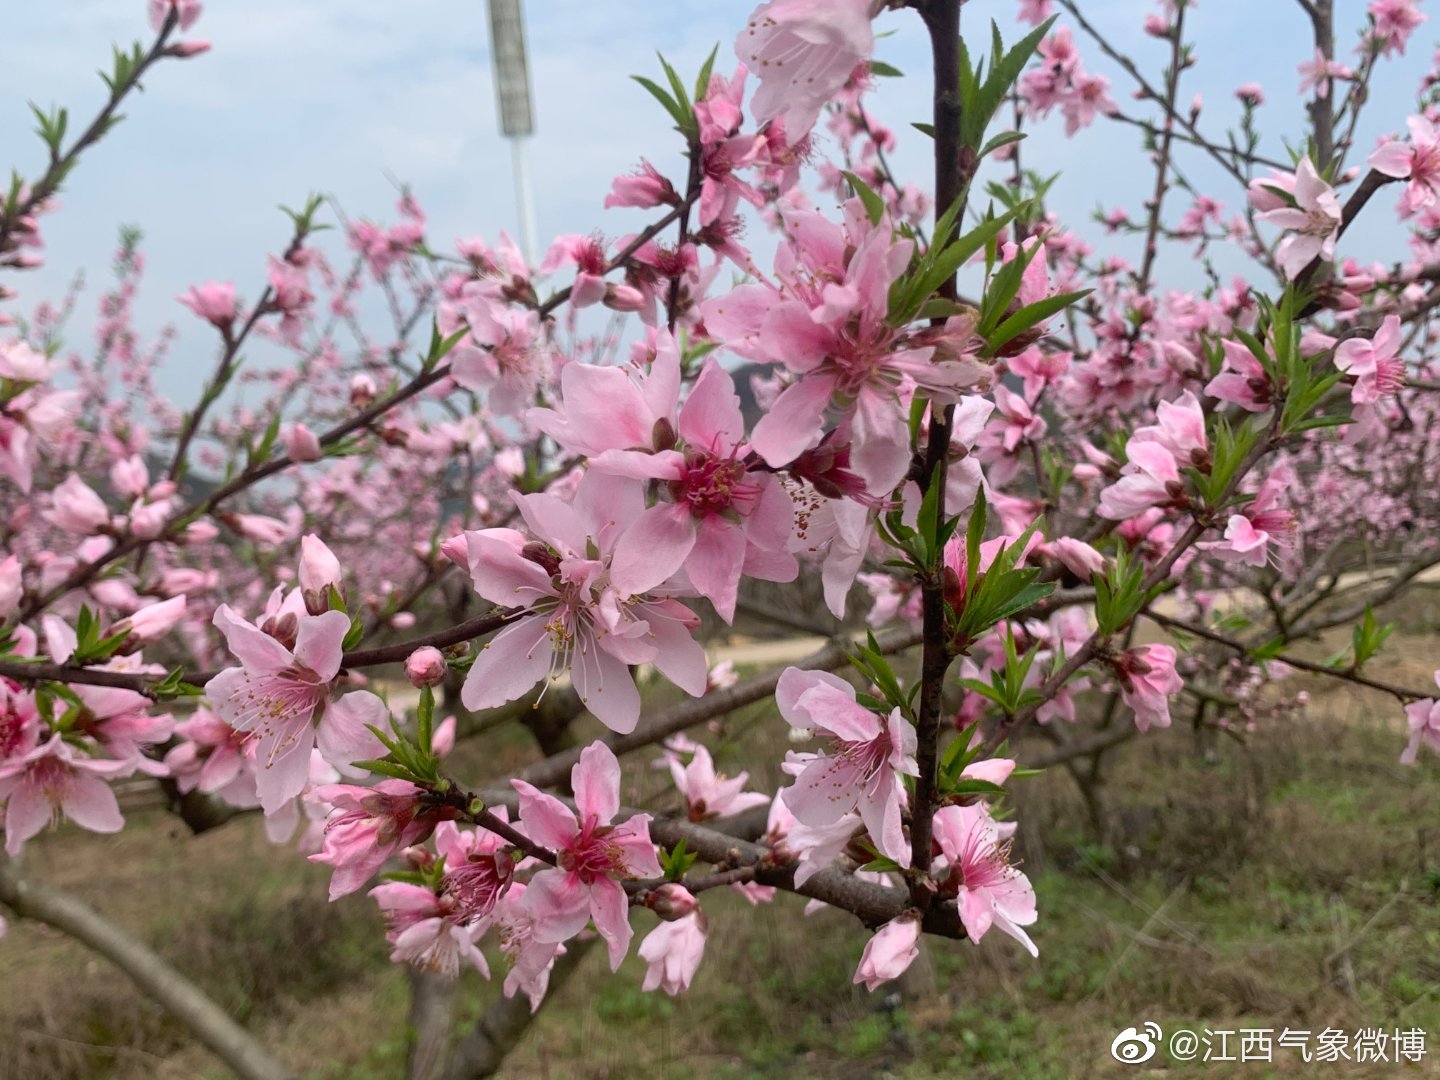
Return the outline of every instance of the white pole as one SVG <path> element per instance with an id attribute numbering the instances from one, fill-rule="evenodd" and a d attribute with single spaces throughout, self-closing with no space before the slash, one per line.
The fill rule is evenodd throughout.
<path id="1" fill-rule="evenodd" d="M 519 221 L 520 245 L 528 264 L 533 268 L 537 263 L 535 214 L 528 167 L 527 141 L 534 129 L 531 91 L 525 42 L 522 0 L 488 0 L 491 29 L 492 56 L 498 108 L 502 133 L 511 143 L 517 214 Z"/>
<path id="2" fill-rule="evenodd" d="M 530 181 L 527 136 L 514 136 L 509 140 L 511 144 L 516 202 L 520 233 L 520 246 L 528 265 L 533 269 L 538 265 L 536 246 L 537 232 L 534 203 Z"/>

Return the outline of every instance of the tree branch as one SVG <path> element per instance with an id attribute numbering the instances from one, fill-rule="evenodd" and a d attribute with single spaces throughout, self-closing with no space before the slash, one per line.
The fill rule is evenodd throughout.
<path id="1" fill-rule="evenodd" d="M 67 892 L 18 877 L 13 864 L 0 859 L 0 900 L 20 918 L 34 919 L 64 933 L 105 957 L 126 974 L 139 988 L 187 1027 L 193 1035 L 243 1080 L 292 1080 L 294 1074 L 271 1056 L 262 1044 L 215 1004 L 205 994 L 146 945 L 133 938 Z"/>

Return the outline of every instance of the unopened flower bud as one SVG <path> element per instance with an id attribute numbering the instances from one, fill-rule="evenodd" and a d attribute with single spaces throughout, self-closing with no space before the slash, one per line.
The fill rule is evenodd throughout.
<path id="1" fill-rule="evenodd" d="M 413 651 L 405 662 L 405 674 L 415 688 L 434 687 L 443 682 L 446 672 L 446 664 L 443 654 L 435 647 L 425 646 Z"/>
<path id="2" fill-rule="evenodd" d="M 208 41 L 199 40 L 193 41 L 178 42 L 164 49 L 165 55 L 180 59 L 189 59 L 207 52 L 211 49 L 211 45 Z"/>
<path id="3" fill-rule="evenodd" d="M 302 423 L 295 423 L 287 432 L 284 443 L 287 455 L 294 462 L 311 462 L 320 460 L 322 452 L 318 437 Z"/>
<path id="4" fill-rule="evenodd" d="M 699 902 L 687 889 L 675 882 L 668 882 L 646 893 L 645 904 L 663 920 L 674 921 L 684 918 L 699 908 Z"/>
<path id="5" fill-rule="evenodd" d="M 370 376 L 363 374 L 357 374 L 352 378 L 350 392 L 350 402 L 353 407 L 359 409 L 365 409 L 374 402 L 378 392 L 375 382 Z"/>
<path id="6" fill-rule="evenodd" d="M 440 554 L 457 566 L 468 570 L 469 565 L 468 542 L 463 533 L 448 538 L 439 545 Z"/>
<path id="7" fill-rule="evenodd" d="M 301 541 L 301 557 L 299 567 L 299 579 L 306 610 L 312 615 L 319 615 L 331 609 L 330 590 L 341 591 L 341 568 L 338 560 L 325 543 L 313 534 L 306 534 Z"/>
<path id="8" fill-rule="evenodd" d="M 608 283 L 602 302 L 606 307 L 618 312 L 637 312 L 643 309 L 646 303 L 645 294 L 633 286 Z"/>

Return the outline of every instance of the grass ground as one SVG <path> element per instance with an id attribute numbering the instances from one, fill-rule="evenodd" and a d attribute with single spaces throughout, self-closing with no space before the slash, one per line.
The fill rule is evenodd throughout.
<path id="1" fill-rule="evenodd" d="M 926 955 L 934 976 L 871 995 L 849 984 L 866 935 L 852 919 L 828 910 L 806 918 L 794 901 L 751 909 L 737 894 L 705 899 L 713 933 L 692 993 L 676 1000 L 638 991 L 643 966 L 633 956 L 617 978 L 593 955 L 549 1006 L 507 1066 L 516 1077 L 891 1077 L 913 1080 L 955 1076 L 1053 1078 L 1148 1075 L 1109 1058 L 1110 1040 L 1123 1028 L 1152 1019 L 1166 1029 L 1423 1027 L 1440 1056 L 1440 761 L 1398 766 L 1402 737 L 1397 705 L 1379 696 L 1318 686 L 1306 715 L 1254 733 L 1244 747 L 1228 739 L 1203 745 L 1179 726 L 1119 751 L 1105 793 L 1108 837 L 1098 841 L 1071 778 L 1061 768 L 1019 784 L 1020 846 L 1039 897 L 1038 962 L 997 933 L 980 944 L 931 942 Z M 407 990 L 404 974 L 387 964 L 379 919 L 365 897 L 326 904 L 324 872 L 298 858 L 277 858 L 251 819 L 196 838 L 156 811 L 112 839 L 64 830 L 27 850 L 27 872 L 64 885 L 155 946 L 313 1080 L 390 1080 L 403 1074 Z M 192 1080 L 226 1075 L 207 1054 L 103 962 L 43 928 L 21 924 L 0 943 L 0 1076 L 8 1080 Z M 1219 1077 L 1440 1075 L 1440 1066 L 1310 1065 L 1279 1049 L 1273 1063 L 1174 1067 L 1175 1074 Z M 714 738 L 734 769 L 758 742 L 779 746 L 780 724 L 768 703 L 738 716 Z M 1427 617 L 1416 624 L 1383 674 L 1410 685 L 1426 685 L 1440 654 Z M 525 752 L 521 741 L 462 748 L 456 774 L 484 777 Z M 475 977 L 464 985 L 464 1011 L 476 1017 L 494 990 Z M 642 800 L 659 786 L 636 761 L 627 800 Z"/>

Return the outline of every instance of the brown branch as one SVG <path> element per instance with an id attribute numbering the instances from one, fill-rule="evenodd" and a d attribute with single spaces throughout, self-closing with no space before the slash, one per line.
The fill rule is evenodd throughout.
<path id="1" fill-rule="evenodd" d="M 1421 692 L 1363 676 L 1353 669 L 1339 669 L 1283 653 L 1266 656 L 1266 660 L 1285 664 L 1293 668 L 1374 689 L 1391 695 L 1404 702 L 1436 697 L 1435 692 Z M 1195 636 L 1230 649 L 1247 658 L 1254 654 L 1251 647 L 1204 627 L 1172 618 L 1148 610 L 1143 613 L 1159 625 L 1186 634 Z"/>
<path id="2" fill-rule="evenodd" d="M 168 13 L 155 41 L 130 74 L 129 78 L 113 88 L 109 99 L 95 118 L 68 151 L 58 155 L 54 154 L 45 174 L 33 184 L 27 197 L 19 202 L 11 214 L 0 212 L 0 252 L 5 250 L 15 223 L 28 215 L 55 192 L 76 163 L 80 154 L 100 140 L 117 120 L 116 111 L 123 99 L 134 90 L 140 89 L 140 80 L 166 53 L 167 42 L 178 22 L 178 13 L 172 8 Z"/>
<path id="3" fill-rule="evenodd" d="M 145 993 L 180 1021 L 194 1036 L 243 1080 L 288 1080 L 294 1075 L 270 1054 L 264 1045 L 215 1004 L 201 989 L 178 972 L 148 946 L 135 939 L 66 892 L 20 877 L 12 864 L 0 858 L 0 900 L 19 917 L 39 921 L 71 937 L 111 961 Z"/>
<path id="4" fill-rule="evenodd" d="M 161 674 L 124 672 L 77 665 L 27 662 L 22 660 L 0 660 L 0 675 L 28 685 L 44 682 L 55 682 L 126 689 L 153 697 L 154 687 L 168 676 Z M 510 608 L 475 618 L 448 629 L 387 646 L 346 651 L 342 658 L 342 668 L 346 669 L 376 666 L 404 661 L 418 648 L 428 646 L 442 649 L 483 635 L 499 629 L 518 615 L 522 609 Z M 196 672 L 187 680 L 199 685 L 206 683 L 218 672 Z"/>
<path id="5" fill-rule="evenodd" d="M 932 851 L 932 817 L 938 801 L 938 743 L 943 711 L 942 697 L 945 677 L 953 657 L 948 637 L 942 568 L 935 564 L 917 575 L 922 595 L 922 649 L 916 759 L 918 767 L 912 823 L 912 865 L 918 872 L 929 870 Z M 957 82 L 960 50 L 960 0 L 932 0 L 921 12 L 930 38 L 933 76 L 932 116 L 937 220 L 963 201 L 970 171 L 961 157 L 971 151 L 961 143 L 962 111 Z M 922 474 L 918 479 L 922 494 L 938 488 L 939 522 L 946 520 L 945 493 L 954 405 L 946 405 L 937 412 L 932 402 Z M 937 288 L 937 296 L 954 301 L 958 292 L 953 275 Z M 913 895 L 918 904 L 928 904 L 932 896 L 917 883 Z M 946 239 L 936 234 L 937 245 Z"/>

